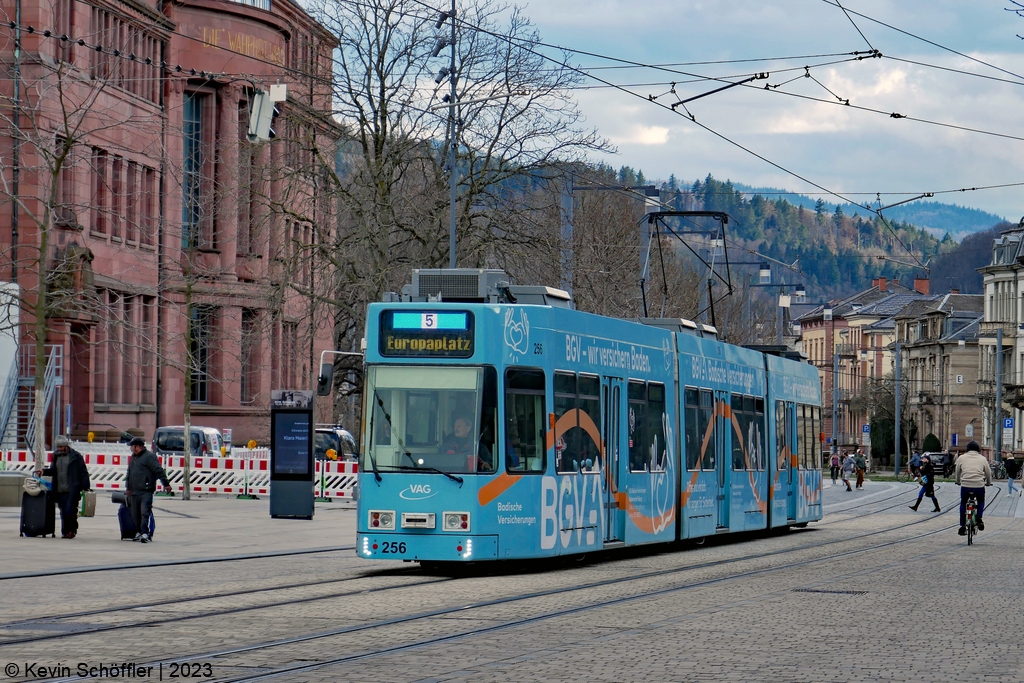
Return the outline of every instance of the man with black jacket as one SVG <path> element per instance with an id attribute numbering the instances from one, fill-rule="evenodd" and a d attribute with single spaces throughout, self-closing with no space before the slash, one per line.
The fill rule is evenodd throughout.
<path id="1" fill-rule="evenodd" d="M 71 539 L 76 537 L 78 529 L 78 506 L 83 491 L 91 490 L 91 484 L 86 464 L 82 455 L 70 447 L 70 440 L 65 436 L 59 435 L 54 440 L 54 456 L 52 466 L 36 471 L 36 476 L 45 475 L 51 477 L 52 487 L 61 515 L 61 524 L 62 538 Z"/>
<path id="2" fill-rule="evenodd" d="M 133 455 L 129 461 L 126 479 L 127 496 L 133 520 L 138 531 L 133 540 L 148 543 L 152 538 L 144 531 L 149 529 L 153 498 L 157 481 L 162 481 L 165 489 L 170 490 L 171 485 L 165 471 L 154 454 L 146 449 L 144 439 L 136 437 L 129 442 Z"/>

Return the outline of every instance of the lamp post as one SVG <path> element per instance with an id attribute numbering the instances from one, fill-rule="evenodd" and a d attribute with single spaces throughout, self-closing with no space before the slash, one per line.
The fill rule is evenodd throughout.
<path id="1" fill-rule="evenodd" d="M 450 208 L 449 214 L 449 242 L 450 249 L 449 268 L 456 268 L 456 241 L 457 153 L 456 78 L 456 13 L 455 0 L 451 0 L 451 8 L 441 13 L 434 27 L 439 31 L 447 20 L 451 21 L 450 38 L 438 37 L 431 54 L 432 57 L 437 57 L 446 45 L 451 47 L 450 65 L 446 68 L 441 68 L 434 82 L 439 85 L 446 76 L 449 80 L 450 92 L 448 96 L 448 132 L 449 148 L 448 152 Z"/>

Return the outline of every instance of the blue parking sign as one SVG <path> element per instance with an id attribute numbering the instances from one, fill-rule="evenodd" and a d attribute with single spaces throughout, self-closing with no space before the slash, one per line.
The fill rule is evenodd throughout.
<path id="1" fill-rule="evenodd" d="M 1003 429 L 1014 429 L 1014 418 L 1004 418 L 1003 423 Z"/>

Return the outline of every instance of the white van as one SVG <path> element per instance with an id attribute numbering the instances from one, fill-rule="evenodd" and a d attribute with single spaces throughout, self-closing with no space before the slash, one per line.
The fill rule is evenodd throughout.
<path id="1" fill-rule="evenodd" d="M 198 457 L 220 457 L 224 441 L 220 431 L 214 428 L 193 426 L 189 429 L 191 433 L 191 447 L 192 455 Z M 152 444 L 152 451 L 158 455 L 184 455 L 184 426 L 167 426 L 158 428 L 155 433 Z"/>

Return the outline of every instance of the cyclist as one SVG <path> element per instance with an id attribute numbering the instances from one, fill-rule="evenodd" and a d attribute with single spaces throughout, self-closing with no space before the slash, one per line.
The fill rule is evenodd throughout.
<path id="1" fill-rule="evenodd" d="M 978 531 L 984 530 L 983 515 L 985 500 L 985 486 L 992 486 L 992 472 L 988 461 L 980 452 L 980 446 L 976 441 L 972 441 L 967 444 L 967 450 L 956 460 L 955 483 L 961 487 L 960 524 L 958 534 L 962 536 L 966 535 L 966 510 L 968 497 L 973 494 L 977 498 L 978 504 L 977 517 Z"/>
<path id="2" fill-rule="evenodd" d="M 922 464 L 922 458 L 920 454 L 915 451 L 910 459 L 908 463 L 908 473 L 915 478 L 920 476 L 920 468 Z"/>

